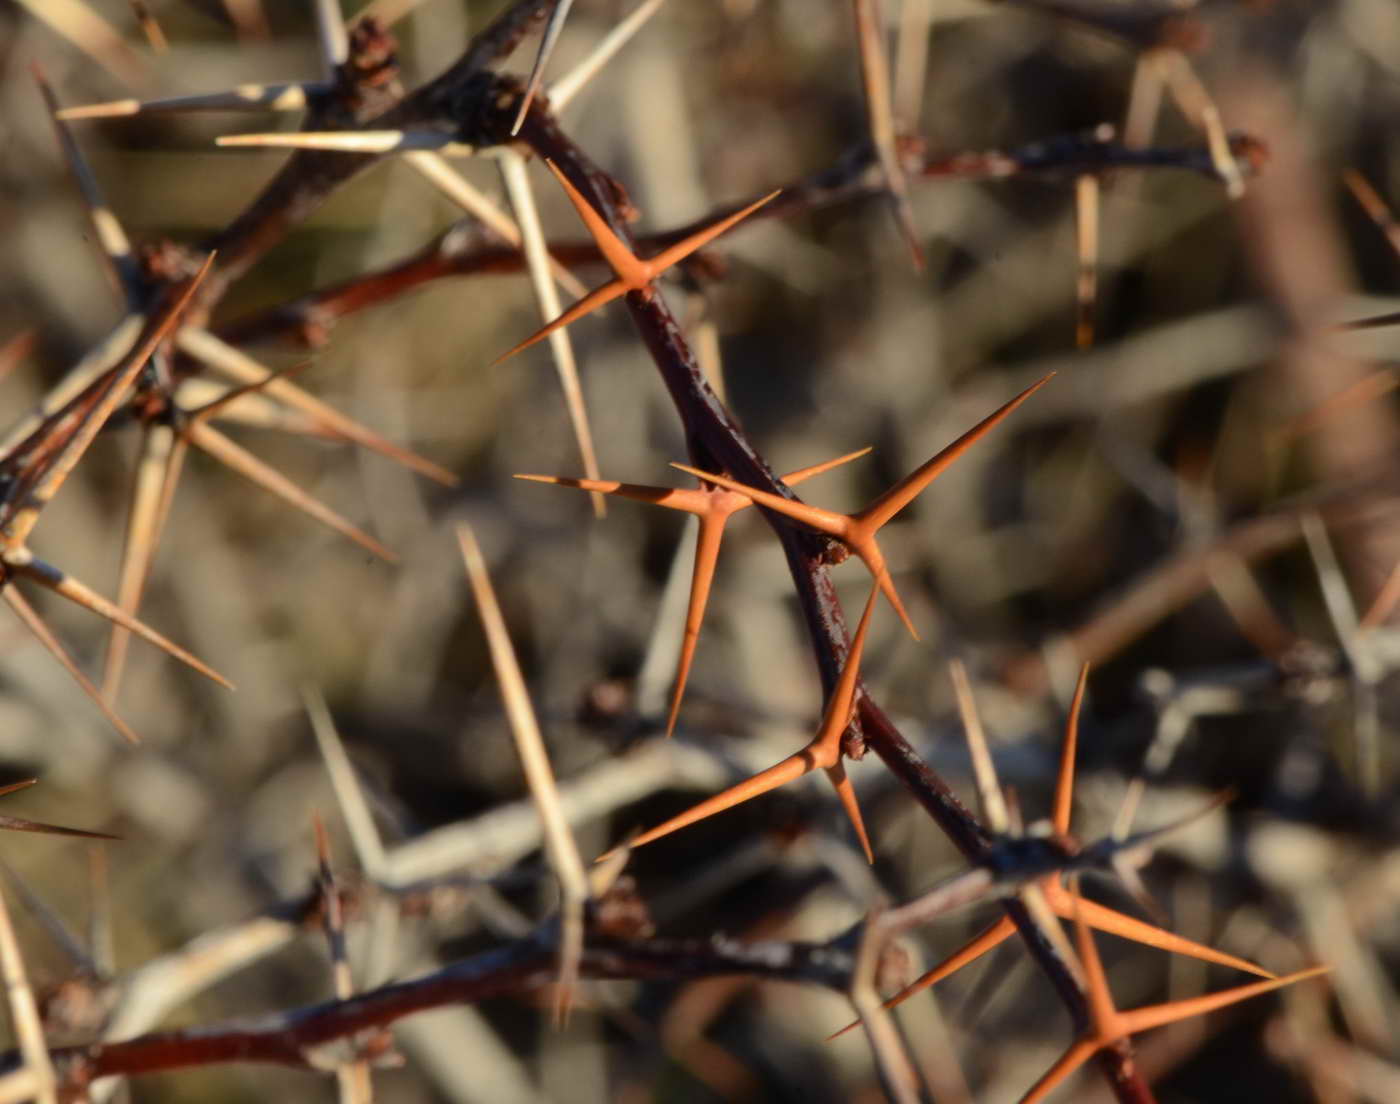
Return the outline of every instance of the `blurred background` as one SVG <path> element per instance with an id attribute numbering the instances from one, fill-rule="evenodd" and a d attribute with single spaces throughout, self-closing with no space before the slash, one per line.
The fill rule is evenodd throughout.
<path id="1" fill-rule="evenodd" d="M 1134 778 L 1149 777 L 1134 824 L 1165 824 L 1231 787 L 1236 800 L 1164 846 L 1142 875 L 1174 930 L 1282 972 L 1330 961 L 1331 986 L 1304 986 L 1141 1039 L 1139 1060 L 1164 1101 L 1400 1100 L 1396 639 L 1381 594 L 1400 556 L 1392 327 L 1342 328 L 1399 309 L 1400 236 L 1366 215 L 1347 173 L 1400 200 L 1400 8 L 1390 0 L 1222 0 L 1198 4 L 883 0 L 909 164 L 1122 128 L 1157 74 L 1195 73 L 1226 127 L 1268 149 L 1236 199 L 1209 170 L 1121 168 L 1083 186 L 1071 167 L 977 179 L 913 173 L 908 195 L 927 270 L 917 272 L 886 200 L 875 195 L 740 227 L 711 251 L 723 278 L 670 277 L 662 292 L 709 358 L 748 437 L 779 472 L 873 444 L 873 453 L 802 488 L 809 502 L 853 511 L 1048 370 L 1059 376 L 889 525 L 883 546 L 922 643 L 878 607 L 863 670 L 869 689 L 965 801 L 973 796 L 947 663 L 967 663 L 1001 777 L 1030 821 L 1047 815 L 1068 697 L 1080 661 L 1094 663 L 1082 729 L 1074 828 L 1086 840 L 1109 832 Z M 579 845 L 587 858 L 806 743 L 821 713 L 821 690 L 780 547 L 756 513 L 732 523 L 674 741 L 663 730 L 691 560 L 682 515 L 616 499 L 601 520 L 578 491 L 515 481 L 513 473 L 583 474 L 547 345 L 487 367 L 540 323 L 526 275 L 446 277 L 339 320 L 315 349 L 285 337 L 240 346 L 274 369 L 308 362 L 297 383 L 461 478 L 450 490 L 348 445 L 234 426 L 229 434 L 397 552 L 386 565 L 200 454 L 190 459 L 142 608 L 144 618 L 230 676 L 231 695 L 136 643 L 118 705 L 145 741 L 129 748 L 13 617 L 0 624 L 0 779 L 41 778 L 5 812 L 122 833 L 95 861 L 82 843 L 27 835 L 1 841 L 17 918 L 54 1043 L 221 1020 L 323 1000 L 331 994 L 324 937 L 294 919 L 315 878 L 311 813 L 325 816 L 351 896 L 351 967 L 366 988 L 513 938 L 554 907 L 550 877 L 451 528 L 466 519 L 480 535 L 562 786 L 577 797 Z M 42 1 L 0 5 L 0 409 L 15 420 L 123 316 L 29 67 L 39 62 L 63 106 L 320 76 L 312 4 L 153 0 L 169 50 L 154 51 L 123 0 L 90 0 L 123 45 L 102 45 Z M 631 194 L 639 233 L 667 230 L 860 155 L 869 134 L 851 5 L 843 0 L 696 0 L 667 4 L 560 116 L 563 129 Z M 568 1027 L 555 1030 L 540 994 L 439 1011 L 396 1026 L 403 1067 L 374 1073 L 381 1101 L 882 1100 L 864 1036 L 821 1041 L 851 1017 L 846 1000 L 805 987 L 720 979 L 684 985 L 589 984 Z M 879 891 L 904 901 L 960 867 L 958 855 L 874 756 L 851 767 L 878 859 L 867 869 L 825 781 L 808 779 L 638 851 L 628 871 L 661 934 L 828 939 L 858 920 Z M 297 127 L 294 114 L 198 113 L 73 122 L 72 133 L 115 214 L 135 241 L 202 244 L 233 220 L 285 160 L 285 152 L 215 148 L 217 135 Z M 917 1063 L 939 1101 L 1014 1101 L 1070 1042 L 1068 1015 L 1015 942 L 908 1003 L 899 1015 Z M 464 213 L 401 161 L 386 159 L 352 181 L 230 288 L 214 328 L 407 257 L 456 225 Z M 570 327 L 604 478 L 681 487 L 685 445 L 674 410 L 624 308 L 617 304 Z M 34 551 L 109 594 L 115 590 L 140 431 L 120 418 L 100 439 L 34 531 Z M 139 1079 L 125 1090 L 138 1102 L 334 1099 L 329 1077 L 232 1065 Z M 441 72 L 501 3 L 383 4 L 407 89 Z M 407 895 L 365 885 L 306 711 L 322 695 Z M 1103 938 L 1114 996 L 1125 1009 L 1239 983 L 1232 972 Z M 567 73 L 636 4 L 577 0 L 547 74 Z M 86 671 L 100 672 L 107 631 L 94 617 L 28 592 Z M 1148 145 L 1207 167 L 1205 133 L 1167 91 Z M 991 919 L 986 905 L 911 935 L 910 969 L 936 962 Z M 530 166 L 549 237 L 577 242 L 583 229 L 545 170 Z M 1087 226 L 1098 234 L 1092 341 L 1076 293 Z M 506 204 L 493 161 L 461 160 L 461 173 Z M 867 593 L 863 567 L 834 569 L 849 615 Z M 1109 1099 L 1092 1070 L 1059 1098 Z M 538 45 L 532 34 L 503 68 L 525 75 Z M 53 917 L 75 932 L 86 966 L 53 937 Z M 1128 912 L 1137 908 L 1108 881 L 1089 892 Z"/>

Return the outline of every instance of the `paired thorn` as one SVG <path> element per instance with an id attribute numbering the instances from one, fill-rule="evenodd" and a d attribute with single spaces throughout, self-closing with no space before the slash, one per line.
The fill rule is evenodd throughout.
<path id="1" fill-rule="evenodd" d="M 630 847 L 635 849 L 725 810 L 769 792 L 818 768 L 825 770 L 857 835 L 868 861 L 873 862 L 873 853 L 852 785 L 842 763 L 841 741 L 854 713 L 855 697 L 859 682 L 859 668 L 872 614 L 879 592 L 878 585 L 872 588 L 837 684 L 832 693 L 818 733 L 805 748 L 764 771 L 712 797 L 630 841 Z M 612 855 L 610 850 L 599 861 Z"/>
<path id="2" fill-rule="evenodd" d="M 1105 973 L 1085 916 L 1080 911 L 1085 904 L 1074 890 L 1070 894 L 1078 953 L 1085 977 L 1091 1023 L 1083 1034 L 1021 1099 L 1021 1104 L 1037 1104 L 1097 1052 L 1143 1031 L 1202 1015 L 1327 972 L 1331 967 L 1323 965 L 1205 995 L 1124 1011 L 1118 1010 L 1114 1004 Z"/>
<path id="3" fill-rule="evenodd" d="M 702 486 L 697 489 L 660 488 L 612 481 L 591 480 L 518 473 L 515 478 L 574 488 L 590 492 L 627 498 L 693 514 L 699 519 L 699 530 L 683 639 L 667 720 L 666 736 L 673 735 L 707 606 L 725 526 L 734 514 L 752 505 L 753 500 L 742 494 L 720 488 Z M 822 463 L 794 471 L 782 477 L 784 482 L 794 485 L 865 455 L 872 450 L 868 447 Z"/>
<path id="4" fill-rule="evenodd" d="M 1064 887 L 1061 872 L 1056 871 L 1034 882 L 1049 911 L 1062 920 L 1080 919 L 1086 926 L 1168 952 L 1183 955 L 1272 979 L 1273 973 L 1247 960 L 1200 944 L 1128 915 L 1084 899 Z M 1004 915 L 963 946 L 884 1002 L 886 1008 L 893 1008 L 973 962 L 1015 934 L 1016 926 Z M 1052 807 L 1051 826 L 1056 836 L 1069 836 L 1079 721 L 1085 694 L 1089 667 L 1082 666 L 1068 715 Z M 979 782 L 979 789 L 995 788 L 995 777 Z M 853 1022 L 828 1038 L 834 1039 L 858 1025 Z M 1172 825 L 1150 833 L 1153 837 L 1180 826 Z M 1135 846 L 1139 841 L 1128 841 L 1127 846 Z"/>
<path id="5" fill-rule="evenodd" d="M 493 367 L 609 302 L 633 291 L 646 291 L 663 272 L 711 242 L 778 195 L 778 190 L 713 223 L 650 259 L 639 259 L 616 234 L 553 162 L 546 161 L 615 274 L 615 279 L 595 289 L 537 332 L 491 362 Z"/>
<path id="6" fill-rule="evenodd" d="M 5 815 L 0 815 L 0 830 L 19 831 L 100 840 L 118 840 L 122 838 L 112 834 L 80 829 L 34 821 L 23 818 Z M 37 783 L 38 779 L 27 779 L 0 787 L 0 797 L 30 787 Z"/>
<path id="7" fill-rule="evenodd" d="M 818 508 L 743 484 L 731 478 L 678 464 L 672 466 L 704 480 L 744 495 L 761 505 L 841 541 L 860 557 L 914 639 L 919 637 L 896 590 L 877 540 L 878 531 L 979 440 L 1050 380 L 1055 373 L 1050 373 L 1015 397 L 857 513 L 848 515 Z"/>

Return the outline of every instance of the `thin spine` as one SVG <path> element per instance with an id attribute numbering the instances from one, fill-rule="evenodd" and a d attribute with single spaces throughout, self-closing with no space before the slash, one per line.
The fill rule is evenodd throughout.
<path id="1" fill-rule="evenodd" d="M 118 733 L 130 744 L 135 745 L 141 743 L 141 738 L 115 711 L 102 691 L 91 682 L 33 607 L 14 585 L 3 586 L 0 592 L 15 613 L 46 650 L 59 662 Z"/>
<path id="2" fill-rule="evenodd" d="M 40 1104 L 57 1104 L 56 1079 L 36 1002 L 28 981 L 21 952 L 17 941 L 4 895 L 0 891 L 0 970 L 3 974 L 12 1025 L 25 1067 L 33 1073 L 36 1079 L 35 1100 Z"/>
<path id="3" fill-rule="evenodd" d="M 507 149 L 499 159 L 499 168 L 516 214 L 532 284 L 541 314 L 546 320 L 560 314 L 560 303 L 550 269 L 550 258 L 524 159 Z M 585 471 L 590 479 L 600 478 L 596 453 L 571 341 L 561 326 L 547 335 Z M 595 516 L 601 518 L 607 514 L 604 496 L 594 493 L 592 499 Z"/>
<path id="4" fill-rule="evenodd" d="M 560 972 L 555 1004 L 556 1023 L 566 1017 L 577 981 L 584 934 L 584 907 L 589 897 L 589 881 L 578 848 L 561 805 L 558 789 L 549 759 L 479 545 L 470 526 L 460 522 L 455 531 L 489 645 L 498 684 L 525 775 L 541 819 L 546 852 L 561 889 L 561 930 L 559 952 Z"/>
<path id="5" fill-rule="evenodd" d="M 116 598 L 117 605 L 133 617 L 137 615 L 159 540 L 163 489 L 176 434 L 168 424 L 156 423 L 145 426 L 129 509 Z M 130 643 L 130 632 L 114 624 L 109 634 L 100 694 L 109 703 L 116 703 Z"/>
<path id="6" fill-rule="evenodd" d="M 603 37 L 580 63 L 549 86 L 547 92 L 552 110 L 557 116 L 632 38 L 636 35 L 665 2 L 665 0 L 645 0 Z"/>
<path id="7" fill-rule="evenodd" d="M 573 0 L 554 0 L 554 5 L 542 35 L 541 42 L 527 82 L 525 91 L 510 131 L 512 136 L 517 135 L 528 113 L 530 107 L 540 87 L 543 74 L 573 3 Z"/>
<path id="8" fill-rule="evenodd" d="M 378 881 L 389 873 L 384 846 L 374 822 L 374 818 L 324 698 L 317 688 L 305 684 L 301 691 L 303 703 L 358 860 L 371 881 Z"/>

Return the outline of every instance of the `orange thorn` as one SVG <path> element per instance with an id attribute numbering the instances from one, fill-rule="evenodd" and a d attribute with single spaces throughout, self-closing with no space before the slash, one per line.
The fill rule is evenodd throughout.
<path id="1" fill-rule="evenodd" d="M 913 637 L 919 638 L 895 590 L 876 538 L 879 529 L 918 495 L 974 444 L 1051 379 L 1055 373 L 1050 373 L 1015 397 L 857 513 L 847 515 L 821 509 L 743 484 L 731 478 L 678 464 L 672 466 L 722 487 L 744 494 L 759 504 L 842 541 L 863 561 Z"/>
<path id="2" fill-rule="evenodd" d="M 545 162 L 564 188 L 568 197 L 614 272 L 615 279 L 597 288 L 535 333 L 491 362 L 494 366 L 542 340 L 555 330 L 567 325 L 628 292 L 645 290 L 666 270 L 709 243 L 778 195 L 776 191 L 712 224 L 650 259 L 639 259 L 553 163 Z"/>
<path id="3" fill-rule="evenodd" d="M 515 478 L 575 488 L 591 492 L 613 495 L 695 514 L 700 522 L 681 652 L 667 722 L 667 737 L 673 734 L 704 617 L 725 526 L 733 514 L 752 505 L 753 500 L 742 494 L 712 487 L 693 489 L 658 488 L 626 483 L 525 474 L 517 474 Z M 872 450 L 867 447 L 831 460 L 794 471 L 782 477 L 788 484 L 796 484 L 865 455 Z"/>
<path id="4" fill-rule="evenodd" d="M 1092 1055 L 1139 1032 L 1197 1016 L 1326 972 L 1330 967 L 1318 966 L 1281 977 L 1231 988 L 1215 993 L 1122 1012 L 1114 1006 L 1104 970 L 1085 919 L 1078 911 L 1078 893 L 1070 893 L 1075 915 L 1076 940 L 1087 984 L 1087 996 L 1091 1021 L 1089 1028 L 1024 1096 L 1020 1104 L 1034 1104 L 1043 1099 Z"/>
<path id="5" fill-rule="evenodd" d="M 1089 665 L 1086 661 L 1082 666 L 1070 707 L 1052 809 L 1051 823 L 1055 831 L 1061 835 L 1069 833 L 1073 800 L 1073 791 L 1079 720 L 1089 671 Z"/>
<path id="6" fill-rule="evenodd" d="M 841 739 L 852 717 L 859 674 L 859 665 L 879 588 L 872 588 L 837 684 L 831 695 L 819 732 L 806 747 L 762 772 L 712 797 L 630 841 L 630 848 L 635 849 L 720 812 L 771 791 L 820 767 L 826 770 L 856 831 L 868 859 L 873 862 L 873 854 L 853 791 L 841 765 Z M 611 855 L 611 851 L 600 857 L 599 861 Z"/>

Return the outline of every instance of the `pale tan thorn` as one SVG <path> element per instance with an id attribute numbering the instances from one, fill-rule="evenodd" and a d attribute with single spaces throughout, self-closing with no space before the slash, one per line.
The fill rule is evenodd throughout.
<path id="1" fill-rule="evenodd" d="M 154 423 L 144 427 L 140 456 L 137 464 L 128 516 L 116 598 L 117 605 L 133 617 L 137 614 L 159 540 L 160 502 L 176 434 L 168 424 Z M 131 636 L 125 628 L 114 625 L 110 631 L 104 665 L 101 694 L 105 702 L 116 703 Z"/>
<path id="2" fill-rule="evenodd" d="M 567 176 L 553 161 L 546 159 L 545 164 L 563 188 L 567 197 L 598 246 L 605 259 L 619 280 L 629 288 L 638 289 L 645 286 L 651 277 L 645 266 L 616 234 L 603 217 L 574 186 Z"/>
<path id="3" fill-rule="evenodd" d="M 14 585 L 3 587 L 3 596 L 25 625 L 77 683 L 121 736 L 133 745 L 141 742 L 139 737 L 114 711 L 97 688 L 87 677 L 40 616 Z"/>
<path id="4" fill-rule="evenodd" d="M 552 768 L 481 550 L 470 527 L 460 522 L 455 530 L 490 650 L 498 685 L 524 772 L 541 819 L 545 850 L 561 888 L 560 974 L 555 1009 L 557 1019 L 565 1017 L 577 982 L 584 932 L 583 910 L 589 895 L 588 876 L 562 806 Z"/>
<path id="5" fill-rule="evenodd" d="M 0 455 L 8 455 L 41 427 L 45 421 L 59 411 L 126 355 L 142 331 L 144 320 L 140 314 L 128 314 L 44 395 L 30 412 L 19 419 L 0 439 Z"/>
<path id="6" fill-rule="evenodd" d="M 302 687 L 303 703 L 358 860 L 368 877 L 373 880 L 380 880 L 390 873 L 383 843 L 375 824 L 370 807 L 323 696 L 316 688 L 309 685 Z"/>
<path id="7" fill-rule="evenodd" d="M 176 344 L 183 351 L 248 389 L 257 389 L 320 422 L 334 435 L 384 456 L 407 468 L 449 487 L 458 486 L 459 480 L 453 473 L 416 453 L 392 442 L 312 395 L 281 373 L 274 371 L 208 331 L 195 327 L 183 327 L 176 338 Z M 225 396 L 220 401 L 230 400 L 233 396 Z"/>
<path id="8" fill-rule="evenodd" d="M 892 108 L 897 127 L 907 134 L 918 133 L 924 92 L 929 50 L 929 38 L 935 0 L 901 0 L 899 5 L 898 26 L 891 90 Z"/>
<path id="9" fill-rule="evenodd" d="M 74 121 L 142 115 L 210 111 L 301 111 L 308 106 L 309 94 L 326 89 L 326 85 L 314 82 L 246 83 L 226 91 L 150 100 L 125 99 L 60 109 L 57 117 L 64 121 Z"/>
<path id="10" fill-rule="evenodd" d="M 848 994 L 860 1024 L 864 1025 L 874 1056 L 882 1074 L 882 1080 L 896 1104 L 918 1104 L 922 1098 L 917 1075 L 903 1039 L 877 994 L 876 979 L 881 953 L 886 942 L 885 935 L 880 923 L 882 911 L 878 906 L 867 913 L 857 950 Z"/>
<path id="11" fill-rule="evenodd" d="M 1095 174 L 1082 174 L 1076 178 L 1076 238 L 1078 262 L 1076 281 L 1076 348 L 1081 350 L 1089 348 L 1094 344 L 1098 291 L 1098 268 L 1100 249 L 1100 181 Z"/>
<path id="12" fill-rule="evenodd" d="M 522 241 L 520 231 L 515 221 L 466 178 L 442 155 L 430 151 L 410 151 L 403 154 L 403 160 L 448 198 L 488 227 L 508 243 L 519 248 Z M 550 268 L 556 282 L 574 297 L 584 297 L 589 289 L 551 255 Z"/>
<path id="13" fill-rule="evenodd" d="M 557 315 L 561 304 L 550 271 L 550 257 L 524 158 L 508 148 L 499 160 L 500 172 L 510 198 L 521 233 L 523 250 L 536 299 L 542 317 L 547 319 Z M 565 321 L 546 325 L 552 355 L 586 476 L 592 480 L 601 477 L 589 419 L 571 340 L 563 328 Z M 595 515 L 600 518 L 606 515 L 606 501 L 603 495 L 593 494 L 591 498 Z"/>
<path id="14" fill-rule="evenodd" d="M 897 136 L 891 94 L 891 81 L 878 0 L 853 0 L 853 5 L 868 123 L 898 226 L 910 250 L 916 270 L 924 272 L 926 262 L 918 237 L 908 199 L 907 181 L 897 152 Z"/>
<path id="15" fill-rule="evenodd" d="M 606 65 L 619 50 L 628 43 L 666 0 L 645 0 L 597 43 L 591 52 L 574 68 L 550 85 L 548 92 L 551 110 L 558 116 L 576 96 Z"/>
<path id="16" fill-rule="evenodd" d="M 141 87 L 149 81 L 148 73 L 140 58 L 109 23 L 82 0 L 17 0 L 20 5 L 99 63 L 121 82 L 131 87 Z"/>
<path id="17" fill-rule="evenodd" d="M 114 370 L 103 395 L 30 493 L 30 502 L 18 512 L 6 528 L 5 543 L 9 550 L 22 548 L 42 509 L 52 498 L 120 403 L 147 360 L 175 325 L 211 267 L 214 257 L 212 252 L 205 260 L 198 272 L 177 295 L 170 299 L 162 310 L 144 322 L 141 337 Z"/>
<path id="18" fill-rule="evenodd" d="M 1080 971 L 1080 964 L 1076 958 L 1073 947 L 1056 913 L 1047 899 L 1044 879 L 1027 882 L 1020 886 L 1017 896 L 1026 910 L 1030 924 L 1037 932 L 1041 940 L 1050 945 L 1056 955 L 1078 984 L 1083 985 L 1085 980 Z M 1022 835 L 1022 830 L 1016 833 Z"/>
<path id="19" fill-rule="evenodd" d="M 1053 378 L 1055 373 L 1051 372 L 1021 392 L 961 436 L 858 513 L 852 516 L 859 522 L 876 531 L 901 510 L 968 450 Z"/>
<path id="20" fill-rule="evenodd" d="M 129 0 L 129 5 L 143 32 L 152 51 L 158 54 L 168 53 L 169 43 L 164 31 L 144 0 Z"/>
<path id="21" fill-rule="evenodd" d="M 4 895 L 0 892 L 0 972 L 3 976 L 13 1029 L 25 1068 L 32 1072 L 37 1082 L 34 1099 L 39 1104 L 57 1104 L 56 1078 L 37 1005 L 27 978 L 22 955 L 17 941 Z"/>
<path id="22" fill-rule="evenodd" d="M 333 79 L 338 67 L 347 60 L 349 53 L 349 40 L 345 21 L 341 14 L 339 0 L 312 0 L 317 31 L 318 44 L 327 79 Z"/>
<path id="23" fill-rule="evenodd" d="M 386 562 L 397 563 L 397 555 L 337 512 L 303 490 L 275 469 L 207 424 L 191 423 L 184 432 L 190 442 L 234 471 L 281 498 L 292 506 L 344 536 Z"/>
<path id="24" fill-rule="evenodd" d="M 138 619 L 129 615 L 113 603 L 70 575 L 36 557 L 30 556 L 17 562 L 13 559 L 7 560 L 8 566 L 15 572 L 29 578 L 107 620 L 125 627 L 140 637 L 213 681 L 230 690 L 234 688 L 232 683 L 209 666 Z"/>
<path id="25" fill-rule="evenodd" d="M 350 999 L 355 993 L 352 971 L 347 956 L 344 912 L 332 864 L 329 840 L 323 823 L 318 813 L 313 812 L 312 819 L 318 859 L 318 881 L 321 894 L 323 927 L 330 953 L 333 993 L 341 1001 Z M 338 1063 L 335 1069 L 340 1104 L 370 1104 L 373 1095 L 369 1063 L 363 1057 Z"/>
<path id="26" fill-rule="evenodd" d="M 1009 823 L 1006 807 L 965 666 L 959 658 L 950 661 L 950 673 L 969 750 L 980 806 L 989 829 L 1000 836 L 1007 831 Z"/>
<path id="27" fill-rule="evenodd" d="M 39 1077 L 27 1066 L 22 1066 L 0 1077 L 0 1104 L 31 1104 L 38 1099 L 41 1083 Z"/>
<path id="28" fill-rule="evenodd" d="M 1069 710 L 1052 806 L 1051 822 L 1055 831 L 1065 835 L 1070 831 L 1079 724 L 1090 666 L 1087 662 L 1082 664 Z"/>
<path id="29" fill-rule="evenodd" d="M 76 182 L 97 240 L 130 307 L 136 307 L 141 281 L 129 238 L 105 199 L 98 183 L 70 130 L 59 116 L 60 109 L 56 95 L 36 65 L 33 72 L 39 90 L 50 116 L 55 134 L 70 172 Z"/>
<path id="30" fill-rule="evenodd" d="M 1008 917 L 1003 916 L 961 948 L 883 1002 L 884 1009 L 891 1009 L 979 958 L 1014 934 L 1016 929 Z M 858 1019 L 828 1036 L 825 1041 L 831 1041 L 860 1025 Z"/>
<path id="31" fill-rule="evenodd" d="M 472 156 L 477 148 L 440 133 L 393 130 L 366 130 L 350 132 L 331 131 L 271 132 L 219 136 L 214 140 L 219 147 L 244 147 L 302 149 L 354 153 L 384 153 L 413 150 L 435 150 L 450 156 Z"/>
<path id="32" fill-rule="evenodd" d="M 1164 81 L 1185 116 L 1205 133 L 1213 166 L 1226 187 L 1227 195 L 1234 200 L 1245 192 L 1244 176 L 1230 148 L 1229 140 L 1218 109 L 1185 54 L 1173 47 L 1162 51 Z"/>
<path id="33" fill-rule="evenodd" d="M 518 134 L 541 84 L 543 73 L 572 6 L 573 0 L 556 0 L 543 33 L 540 45 L 526 85 L 525 92 L 510 131 L 512 136 Z"/>

